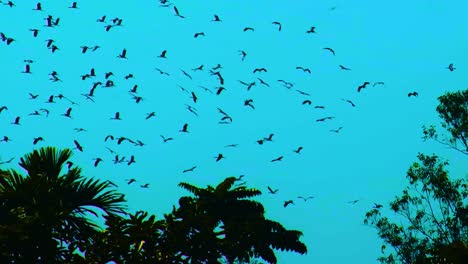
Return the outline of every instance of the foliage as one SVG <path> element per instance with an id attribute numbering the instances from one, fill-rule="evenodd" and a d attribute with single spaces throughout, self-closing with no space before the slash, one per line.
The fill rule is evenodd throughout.
<path id="1" fill-rule="evenodd" d="M 307 252 L 306 246 L 298 240 L 303 233 L 295 230 L 288 230 L 279 223 L 265 218 L 263 205 L 249 198 L 262 194 L 259 190 L 246 187 L 242 184 L 237 184 L 236 177 L 229 177 L 215 187 L 200 188 L 187 183 L 180 183 L 181 187 L 193 193 L 194 197 L 180 197 L 178 209 L 174 206 L 172 211 L 160 219 L 141 210 L 133 214 L 125 213 L 124 196 L 110 189 L 109 183 L 82 177 L 80 168 L 71 167 L 63 174 L 62 169 L 71 156 L 71 151 L 67 149 L 60 151 L 52 147 L 33 151 L 21 158 L 20 166 L 28 173 L 24 176 L 14 170 L 4 171 L 0 169 L 0 263 L 153 263 L 157 264 L 204 263 L 260 263 L 256 260 L 262 259 L 269 263 L 277 263 L 274 249 L 293 251 L 303 254 Z M 100 218 L 98 211 L 102 212 L 106 227 L 100 228 L 89 219 L 90 214 Z"/>
<path id="2" fill-rule="evenodd" d="M 108 214 L 115 214 L 123 212 L 124 196 L 110 189 L 109 183 L 91 179 L 85 179 L 81 174 L 81 169 L 74 166 L 62 175 L 62 168 L 71 156 L 71 151 L 67 149 L 60 151 L 52 147 L 47 147 L 33 152 L 24 156 L 19 164 L 27 173 L 26 177 L 14 170 L 0 171 L 0 215 L 0 241 L 0 263 L 53 263 L 70 259 L 76 243 L 89 239 L 90 234 L 97 231 L 97 226 L 88 218 L 89 214 L 97 216 L 98 211 Z"/>
<path id="3" fill-rule="evenodd" d="M 440 135 L 438 134 L 434 125 L 427 127 L 423 127 L 423 140 L 432 139 L 440 143 L 446 145 L 463 153 L 468 155 L 468 88 L 467 90 L 454 92 L 449 92 L 439 97 L 438 99 L 440 103 L 436 109 L 442 119 L 443 119 L 442 126 L 444 128 L 449 132 L 450 136 L 448 139 L 440 139 Z"/>
<path id="4" fill-rule="evenodd" d="M 378 259 L 383 263 L 441 263 L 462 263 L 461 260 L 468 254 L 468 231 L 466 210 L 467 211 L 466 199 L 468 195 L 468 187 L 465 179 L 450 180 L 444 167 L 449 163 L 440 161 L 436 155 L 428 156 L 420 153 L 418 157 L 419 161 L 412 164 L 407 173 L 407 177 L 410 185 L 404 189 L 402 194 L 390 203 L 390 209 L 400 217 L 399 224 L 392 222 L 381 214 L 381 208 L 375 208 L 367 212 L 364 223 L 376 228 L 379 236 L 385 243 L 382 247 L 383 256 Z M 394 253 L 384 254 L 386 244 L 394 248 Z"/>

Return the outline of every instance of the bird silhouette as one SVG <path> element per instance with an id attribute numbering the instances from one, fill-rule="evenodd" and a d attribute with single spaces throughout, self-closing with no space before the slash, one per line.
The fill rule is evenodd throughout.
<path id="1" fill-rule="evenodd" d="M 98 158 L 100 157 L 94 159 L 95 163 L 94 161 L 94 167 L 96 167 L 100 164 L 99 163 L 103 161 L 102 158 Z"/>
<path id="2" fill-rule="evenodd" d="M 221 21 L 218 15 L 215 14 L 213 20 L 210 21 L 214 22 L 221 22 Z"/>
<path id="3" fill-rule="evenodd" d="M 73 2 L 71 6 L 69 8 L 73 9 L 77 9 L 77 2 Z"/>
<path id="4" fill-rule="evenodd" d="M 216 162 L 218 162 L 222 159 L 226 157 L 222 156 L 224 155 L 220 153 L 215 157 Z"/>
<path id="5" fill-rule="evenodd" d="M 130 159 L 128 160 L 127 165 L 130 165 L 136 162 L 135 159 L 134 155 L 131 155 Z"/>
<path id="6" fill-rule="evenodd" d="M 286 200 L 288 201 L 284 201 L 283 207 L 286 208 L 287 206 L 291 204 L 294 205 L 294 202 L 291 200 Z"/>
<path id="7" fill-rule="evenodd" d="M 198 32 L 194 34 L 194 38 L 198 38 L 200 36 L 205 36 L 205 33 L 203 32 Z"/>
<path id="8" fill-rule="evenodd" d="M 196 166 L 194 166 L 188 169 L 183 170 L 183 173 L 192 172 L 198 167 Z"/>
<path id="9" fill-rule="evenodd" d="M 297 66 L 296 69 L 299 69 L 303 71 L 304 72 L 306 72 L 310 74 L 311 73 L 310 69 L 302 67 L 303 66 Z"/>
<path id="10" fill-rule="evenodd" d="M 311 26 L 313 27 L 309 27 L 311 28 L 305 32 L 308 34 L 313 33 L 316 33 L 315 29 L 317 28 L 315 26 Z"/>
<path id="11" fill-rule="evenodd" d="M 33 145 L 36 145 L 38 142 L 43 141 L 44 141 L 44 138 L 42 137 L 35 137 L 37 138 L 33 138 Z"/>
<path id="12" fill-rule="evenodd" d="M 33 37 L 37 37 L 38 35 L 39 29 L 29 29 L 29 31 L 33 32 Z"/>
<path id="13" fill-rule="evenodd" d="M 451 62 L 447 68 L 448 69 L 450 70 L 448 71 L 453 71 L 457 68 L 454 68 L 454 64 L 452 63 Z"/>
<path id="14" fill-rule="evenodd" d="M 365 82 L 361 85 L 359 86 L 357 91 L 359 92 L 368 85 L 370 84 L 370 83 L 366 81 L 367 82 Z"/>
<path id="15" fill-rule="evenodd" d="M 164 143 L 168 142 L 166 141 L 175 140 L 171 137 L 167 138 L 162 135 L 160 135 L 163 140 Z"/>
<path id="16" fill-rule="evenodd" d="M 121 53 L 116 57 L 120 58 L 127 59 L 126 55 L 127 51 L 126 49 L 123 49 Z"/>
<path id="17" fill-rule="evenodd" d="M 339 133 L 340 131 L 343 127 L 339 127 L 339 128 L 335 130 L 331 129 L 333 130 L 329 130 L 332 132 Z"/>
<path id="18" fill-rule="evenodd" d="M 136 179 L 132 178 L 131 179 L 127 179 L 127 184 L 129 185 L 134 182 L 136 182 Z"/>
<path id="19" fill-rule="evenodd" d="M 252 104 L 253 103 L 253 99 L 248 99 L 244 101 L 244 106 L 248 106 L 252 108 L 252 109 L 256 109 L 255 108 Z"/>
<path id="20" fill-rule="evenodd" d="M 299 154 L 300 154 L 300 153 L 303 148 L 301 145 L 300 147 L 299 147 L 295 150 L 292 151 L 296 153 Z"/>
<path id="21" fill-rule="evenodd" d="M 162 58 L 168 58 L 166 56 L 167 50 L 163 50 L 159 56 L 157 57 Z"/>
<path id="22" fill-rule="evenodd" d="M 265 68 L 257 68 L 253 70 L 253 73 L 260 72 L 267 72 L 267 69 Z"/>
<path id="23" fill-rule="evenodd" d="M 267 186 L 267 188 L 270 194 L 276 194 L 277 193 L 279 189 L 277 189 L 273 190 L 270 186 Z"/>
<path id="24" fill-rule="evenodd" d="M 352 107 L 355 107 L 355 105 L 351 100 L 345 99 L 340 99 L 342 100 L 349 103 L 349 105 L 350 103 Z"/>
<path id="25" fill-rule="evenodd" d="M 141 188 L 149 188 L 149 183 L 145 183 L 147 184 L 140 185 Z"/>
<path id="26" fill-rule="evenodd" d="M 250 27 L 246 27 L 242 30 L 245 32 L 250 31 L 254 31 L 254 28 Z"/>
<path id="27" fill-rule="evenodd" d="M 83 152 L 83 148 L 76 139 L 75 141 L 74 139 L 75 148 L 81 152 Z"/>
<path id="28" fill-rule="evenodd" d="M 311 100 L 304 100 L 302 103 L 302 105 L 306 105 L 304 104 L 311 105 L 312 104 Z"/>
<path id="29" fill-rule="evenodd" d="M 11 124 L 16 125 L 20 125 L 20 118 L 18 115 Z"/>
<path id="30" fill-rule="evenodd" d="M 283 158 L 283 156 L 280 156 L 270 161 L 271 162 L 277 162 L 282 160 Z"/>
<path id="31" fill-rule="evenodd" d="M 239 52 L 241 56 L 241 60 L 244 61 L 246 56 L 247 56 L 247 53 L 245 51 L 241 50 L 239 50 Z"/>
<path id="32" fill-rule="evenodd" d="M 61 114 L 66 117 L 71 118 L 71 114 L 72 108 L 68 108 L 66 112 L 67 113 Z"/>
<path id="33" fill-rule="evenodd" d="M 282 27 L 281 23 L 276 21 L 275 21 L 271 23 L 278 26 L 278 31 L 281 31 Z"/>
<path id="34" fill-rule="evenodd" d="M 304 197 L 302 196 L 298 196 L 298 198 L 304 200 L 306 203 L 307 200 L 315 198 L 314 196 Z"/>
<path id="35" fill-rule="evenodd" d="M 376 209 L 382 208 L 383 206 L 383 205 L 375 203 L 374 204 L 373 208 Z"/>
<path id="36" fill-rule="evenodd" d="M 339 65 L 340 69 L 343 70 L 351 70 L 351 69 L 344 66 L 343 65 Z"/>
<path id="37" fill-rule="evenodd" d="M 408 92 L 408 97 L 415 96 L 413 97 L 417 97 L 419 94 L 416 92 L 410 92 L 409 94 Z"/>
<path id="38" fill-rule="evenodd" d="M 188 123 L 185 123 L 182 128 L 182 129 L 178 131 L 180 132 L 188 133 Z"/>
<path id="39" fill-rule="evenodd" d="M 147 120 L 151 118 L 151 117 L 155 117 L 156 115 L 156 113 L 154 112 L 150 112 L 149 114 L 148 112 L 145 118 Z"/>
<path id="40" fill-rule="evenodd" d="M 38 11 L 42 11 L 42 6 L 40 2 L 38 2 L 33 10 Z"/>
<path id="41" fill-rule="evenodd" d="M 30 64 L 26 64 L 25 66 L 25 70 L 21 73 L 31 74 L 32 73 L 30 69 Z"/>
<path id="42" fill-rule="evenodd" d="M 335 51 L 331 48 L 327 47 L 322 49 L 330 51 L 333 55 L 335 55 Z"/>
<path id="43" fill-rule="evenodd" d="M 116 112 L 114 115 L 115 116 L 109 119 L 113 120 L 122 120 L 120 117 L 120 112 Z"/>
<path id="44" fill-rule="evenodd" d="M 179 11 L 175 5 L 173 9 L 175 13 L 175 16 L 182 18 L 186 18 L 184 16 L 180 15 Z"/>

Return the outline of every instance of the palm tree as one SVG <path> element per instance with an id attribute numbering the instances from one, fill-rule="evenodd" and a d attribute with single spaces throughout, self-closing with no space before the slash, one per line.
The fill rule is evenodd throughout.
<path id="1" fill-rule="evenodd" d="M 193 263 L 217 263 L 222 259 L 229 263 L 240 262 L 248 262 L 255 258 L 261 258 L 270 263 L 277 263 L 273 249 L 293 251 L 303 254 L 307 252 L 306 246 L 298 240 L 302 233 L 294 230 L 287 230 L 279 223 L 264 218 L 265 210 L 261 203 L 247 199 L 262 194 L 259 190 L 252 188 L 247 188 L 242 184 L 234 184 L 239 180 L 235 177 L 228 177 L 216 187 L 200 188 L 187 183 L 180 183 L 179 186 L 193 193 L 196 197 L 182 197 L 179 201 L 180 208 L 172 211 L 173 218 L 166 216 L 168 234 L 173 234 L 180 243 L 182 253 Z"/>
<path id="2" fill-rule="evenodd" d="M 53 147 L 45 147 L 24 156 L 19 164 L 28 174 L 24 176 L 14 170 L 4 171 L 0 170 L 0 211 L 5 217 L 0 218 L 0 263 L 62 263 L 74 253 L 81 243 L 90 239 L 92 233 L 97 231 L 97 225 L 88 218 L 90 214 L 97 216 L 99 211 L 107 215 L 123 213 L 125 197 L 114 190 L 109 190 L 109 183 L 93 179 L 87 179 L 82 176 L 80 168 L 72 167 L 62 174 L 62 169 L 73 153 L 68 149 L 58 150 Z"/>

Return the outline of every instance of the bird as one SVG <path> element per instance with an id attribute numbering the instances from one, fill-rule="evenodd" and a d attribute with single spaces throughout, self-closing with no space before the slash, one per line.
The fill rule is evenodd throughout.
<path id="1" fill-rule="evenodd" d="M 71 6 L 69 8 L 73 9 L 77 9 L 77 2 L 73 2 Z"/>
<path id="2" fill-rule="evenodd" d="M 121 53 L 116 57 L 120 58 L 127 59 L 126 54 L 127 53 L 126 49 L 123 49 Z"/>
<path id="3" fill-rule="evenodd" d="M 343 65 L 339 65 L 340 69 L 343 70 L 351 70 L 351 69 L 344 66 Z"/>
<path id="4" fill-rule="evenodd" d="M 224 155 L 220 153 L 215 157 L 216 162 L 218 162 L 222 159 L 226 157 L 222 156 Z"/>
<path id="5" fill-rule="evenodd" d="M 279 156 L 279 157 L 272 160 L 269 162 L 274 162 L 281 161 L 283 158 L 283 156 Z"/>
<path id="6" fill-rule="evenodd" d="M 25 70 L 21 73 L 31 74 L 32 72 L 30 70 L 30 64 L 26 64 L 25 66 Z"/>
<path id="7" fill-rule="evenodd" d="M 194 103 L 196 103 L 198 98 L 194 92 L 191 92 L 191 99 L 192 99 Z"/>
<path id="8" fill-rule="evenodd" d="M 188 169 L 183 170 L 183 173 L 192 172 L 198 167 L 196 166 L 194 166 Z"/>
<path id="9" fill-rule="evenodd" d="M 253 73 L 260 72 L 267 72 L 267 69 L 263 68 L 257 68 L 253 70 Z"/>
<path id="10" fill-rule="evenodd" d="M 214 22 L 221 22 L 221 21 L 218 15 L 215 14 L 213 20 L 210 21 Z"/>
<path id="11" fill-rule="evenodd" d="M 39 30 L 37 29 L 29 29 L 29 31 L 33 32 L 33 37 L 37 37 L 38 35 Z"/>
<path id="12" fill-rule="evenodd" d="M 375 203 L 374 204 L 373 208 L 376 209 L 382 208 L 383 206 L 383 205 Z"/>
<path id="13" fill-rule="evenodd" d="M 311 73 L 310 69 L 299 66 L 297 66 L 296 69 L 299 69 L 303 71 L 304 72 L 306 72 L 310 74 Z"/>
<path id="14" fill-rule="evenodd" d="M 254 31 L 254 28 L 250 27 L 246 27 L 242 30 L 245 32 L 250 31 Z"/>
<path id="15" fill-rule="evenodd" d="M 271 143 L 272 139 L 272 137 L 275 135 L 272 133 L 270 134 L 269 135 L 269 136 L 264 138 L 265 141 L 270 141 Z"/>
<path id="16" fill-rule="evenodd" d="M 416 92 L 410 92 L 409 94 L 408 92 L 408 97 L 415 96 L 413 97 L 417 97 L 419 94 Z"/>
<path id="17" fill-rule="evenodd" d="M 44 138 L 42 137 L 36 137 L 38 138 L 33 138 L 33 145 L 37 145 L 35 144 L 39 143 L 39 141 L 44 141 Z"/>
<path id="18" fill-rule="evenodd" d="M 161 75 L 165 75 L 170 76 L 170 74 L 161 70 L 157 68 L 154 68 L 158 71 L 159 71 L 159 72 Z"/>
<path id="19" fill-rule="evenodd" d="M 267 188 L 270 194 L 274 194 L 278 192 L 279 189 L 277 189 L 273 190 L 270 186 L 267 186 Z"/>
<path id="20" fill-rule="evenodd" d="M 278 26 L 278 31 L 281 31 L 282 27 L 281 23 L 276 21 L 275 21 L 271 23 Z"/>
<path id="21" fill-rule="evenodd" d="M 186 18 L 184 16 L 180 15 L 180 14 L 176 6 L 175 5 L 173 9 L 175 13 L 175 16 L 177 16 L 181 18 Z"/>
<path id="22" fill-rule="evenodd" d="M 450 63 L 448 67 L 446 68 L 450 70 L 448 71 L 453 71 L 457 68 L 454 68 L 453 63 Z"/>
<path id="23" fill-rule="evenodd" d="M 134 78 L 133 74 L 129 73 L 131 74 L 128 74 L 123 78 L 127 80 L 131 78 Z"/>
<path id="24" fill-rule="evenodd" d="M 302 105 L 308 104 L 309 105 L 313 104 L 312 103 L 311 100 L 304 100 L 302 103 Z"/>
<path id="25" fill-rule="evenodd" d="M 112 120 L 122 120 L 120 117 L 120 112 L 116 112 L 114 116 L 115 117 L 109 118 Z"/>
<path id="26" fill-rule="evenodd" d="M 175 140 L 171 137 L 167 138 L 162 135 L 160 135 L 163 140 L 164 143 L 168 142 L 166 141 Z"/>
<path id="27" fill-rule="evenodd" d="M 131 155 L 130 159 L 127 163 L 127 165 L 131 165 L 131 164 L 136 162 L 135 159 L 134 155 Z"/>
<path id="28" fill-rule="evenodd" d="M 283 207 L 285 207 L 285 208 L 290 204 L 294 205 L 294 202 L 291 200 L 286 200 L 288 201 L 284 201 Z"/>
<path id="29" fill-rule="evenodd" d="M 237 144 L 230 144 L 228 145 L 224 146 L 226 147 L 236 147 L 239 145 Z"/>
<path id="30" fill-rule="evenodd" d="M 308 201 L 307 200 L 315 198 L 316 197 L 310 196 L 308 197 L 298 196 L 299 199 L 303 199 L 304 201 Z"/>
<path id="31" fill-rule="evenodd" d="M 13 120 L 15 121 L 10 124 L 16 125 L 20 125 L 20 117 L 18 116 Z"/>
<path id="32" fill-rule="evenodd" d="M 241 50 L 237 51 L 239 52 L 241 56 L 241 60 L 244 61 L 244 60 L 247 55 L 247 53 L 245 51 Z"/>
<path id="33" fill-rule="evenodd" d="M 93 159 L 95 160 L 94 165 L 94 167 L 96 167 L 100 164 L 99 163 L 103 161 L 102 158 L 98 158 L 100 157 Z"/>
<path id="34" fill-rule="evenodd" d="M 353 201 L 348 201 L 348 203 L 353 204 L 357 204 L 355 203 L 359 202 L 359 200 L 351 200 Z"/>
<path id="35" fill-rule="evenodd" d="M 200 36 L 205 36 L 205 33 L 203 32 L 198 32 L 194 34 L 194 38 L 198 38 Z"/>
<path id="36" fill-rule="evenodd" d="M 179 132 L 183 132 L 188 133 L 188 123 L 185 123 L 182 128 L 183 129 L 179 130 Z"/>
<path id="37" fill-rule="evenodd" d="M 184 75 L 188 77 L 188 78 L 192 80 L 192 78 L 186 71 L 182 70 L 181 70 Z"/>
<path id="38" fill-rule="evenodd" d="M 6 106 L 1 106 L 0 109 L 0 113 L 5 110 L 8 110 L 8 107 Z"/>
<path id="39" fill-rule="evenodd" d="M 61 114 L 66 117 L 71 118 L 71 114 L 72 108 L 68 108 L 66 112 L 67 113 Z"/>
<path id="40" fill-rule="evenodd" d="M 270 87 L 270 85 L 260 78 L 256 78 L 261 82 L 259 83 L 265 86 Z"/>
<path id="41" fill-rule="evenodd" d="M 42 6 L 40 2 L 36 3 L 36 7 L 32 10 L 38 11 L 42 11 Z"/>
<path id="42" fill-rule="evenodd" d="M 81 152 L 83 152 L 83 148 L 76 139 L 75 141 L 74 139 L 75 148 Z"/>
<path id="43" fill-rule="evenodd" d="M 355 107 L 355 105 L 351 100 L 345 99 L 340 99 L 347 102 L 351 104 L 352 107 Z"/>
<path id="44" fill-rule="evenodd" d="M 199 66 L 200 67 L 194 68 L 191 70 L 193 71 L 202 71 L 204 66 L 203 64 Z"/>
<path id="45" fill-rule="evenodd" d="M 39 95 L 37 95 L 39 94 L 35 95 L 31 93 L 29 93 L 30 98 L 28 99 L 34 99 L 38 98 Z"/>
<path id="46" fill-rule="evenodd" d="M 106 15 L 103 15 L 102 17 L 96 20 L 96 22 L 104 23 L 106 19 Z"/>
<path id="47" fill-rule="evenodd" d="M 370 83 L 366 81 L 367 82 L 365 82 L 361 85 L 359 86 L 357 91 L 359 92 L 368 85 L 370 84 Z"/>
<path id="48" fill-rule="evenodd" d="M 253 103 L 253 99 L 248 99 L 244 101 L 244 106 L 249 106 L 253 109 L 255 109 L 255 107 L 251 104 Z"/>
<path id="49" fill-rule="evenodd" d="M 134 182 L 135 182 L 137 181 L 133 178 L 129 179 L 127 179 L 127 184 L 129 184 L 129 185 Z"/>
<path id="50" fill-rule="evenodd" d="M 335 55 L 335 51 L 331 48 L 327 47 L 322 49 L 330 51 L 333 55 Z"/>
<path id="51" fill-rule="evenodd" d="M 143 185 L 140 185 L 141 188 L 149 188 L 149 183 L 147 183 Z"/>
<path id="52" fill-rule="evenodd" d="M 162 58 L 168 58 L 166 56 L 167 50 L 163 50 L 159 56 L 157 57 Z"/>
<path id="53" fill-rule="evenodd" d="M 149 114 L 148 112 L 145 118 L 147 120 L 151 118 L 151 117 L 155 117 L 156 115 L 156 113 L 154 112 L 150 112 Z"/>
<path id="54" fill-rule="evenodd" d="M 384 82 L 375 82 L 373 85 L 374 88 L 376 85 L 385 85 Z"/>
<path id="55" fill-rule="evenodd" d="M 316 33 L 315 29 L 317 28 L 315 26 L 311 26 L 313 27 L 309 27 L 311 28 L 305 32 L 308 34 L 313 33 Z"/>
<path id="56" fill-rule="evenodd" d="M 333 129 L 329 131 L 333 132 L 338 133 L 339 133 L 339 131 L 344 127 L 339 127 L 338 129 L 334 130 Z"/>
<path id="57" fill-rule="evenodd" d="M 299 147 L 295 150 L 292 151 L 296 153 L 299 154 L 300 154 L 300 153 L 303 148 L 301 145 L 300 147 Z"/>

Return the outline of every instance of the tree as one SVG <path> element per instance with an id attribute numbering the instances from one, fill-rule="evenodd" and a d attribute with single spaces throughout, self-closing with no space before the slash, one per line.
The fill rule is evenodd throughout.
<path id="1" fill-rule="evenodd" d="M 81 174 L 81 168 L 71 167 L 66 173 L 62 174 L 62 168 L 72 155 L 70 149 L 58 150 L 52 147 L 38 149 L 24 156 L 19 164 L 27 173 L 26 177 L 13 170 L 6 171 L 0 170 L 0 235 L 0 263 L 63 263 L 74 258 L 77 245 L 84 241 L 89 240 L 91 236 L 99 228 L 89 218 L 90 214 L 98 216 L 96 212 L 100 211 L 107 215 L 123 213 L 124 205 L 124 196 L 111 189 L 109 183 L 91 179 L 85 179 Z"/>
<path id="2" fill-rule="evenodd" d="M 457 150 L 464 154 L 468 155 L 468 88 L 467 90 L 454 92 L 449 92 L 439 97 L 438 99 L 440 103 L 437 107 L 436 110 L 441 118 L 443 118 L 442 127 L 449 131 L 450 137 L 447 139 L 441 139 L 436 130 L 436 126 L 432 125 L 428 127 L 423 126 L 423 140 L 432 139 L 440 143 Z"/>
<path id="3" fill-rule="evenodd" d="M 181 242 L 180 249 L 183 255 L 192 263 L 219 263 L 222 259 L 229 263 L 234 263 L 235 261 L 248 262 L 256 258 L 261 258 L 269 263 L 277 263 L 273 249 L 293 251 L 304 255 L 307 251 L 306 246 L 298 240 L 302 234 L 300 231 L 286 229 L 280 223 L 266 219 L 264 215 L 265 210 L 261 203 L 248 199 L 261 194 L 258 189 L 247 188 L 243 185 L 235 185 L 237 178 L 229 177 L 215 187 L 200 188 L 187 183 L 180 183 L 179 186 L 193 193 L 196 197 L 183 197 L 179 199 L 180 208 L 174 209 L 171 216 L 166 216 L 167 224 L 167 233 L 172 234 Z"/>

